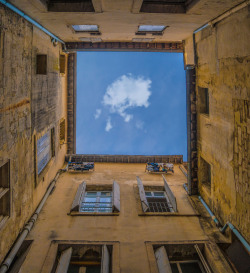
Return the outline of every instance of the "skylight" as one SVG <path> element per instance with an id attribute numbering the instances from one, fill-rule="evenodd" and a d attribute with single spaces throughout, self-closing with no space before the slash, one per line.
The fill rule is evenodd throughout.
<path id="1" fill-rule="evenodd" d="M 99 31 L 99 29 L 98 25 L 72 25 L 73 29 L 77 32 L 94 32 Z"/>
<path id="2" fill-rule="evenodd" d="M 161 25 L 140 25 L 138 29 L 139 32 L 162 32 L 166 27 L 167 26 Z"/>

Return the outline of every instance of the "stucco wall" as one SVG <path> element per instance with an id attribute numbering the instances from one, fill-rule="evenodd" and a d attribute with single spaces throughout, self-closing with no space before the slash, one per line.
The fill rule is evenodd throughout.
<path id="1" fill-rule="evenodd" d="M 11 210 L 10 217 L 0 230 L 0 262 L 3 259 L 25 223 L 31 215 L 44 193 L 52 177 L 55 173 L 63 164 L 66 145 L 60 147 L 59 142 L 59 122 L 62 117 L 66 117 L 65 102 L 66 98 L 65 87 L 65 76 L 60 76 L 58 69 L 58 63 L 59 55 L 61 50 L 59 45 L 54 47 L 49 37 L 20 17 L 9 10 L 0 6 L 0 114 L 0 161 L 3 162 L 10 159 L 10 180 Z M 35 136 L 38 137 L 52 127 L 55 127 L 55 134 L 56 156 L 50 161 L 49 165 L 43 173 L 38 177 L 36 174 L 36 170 L 34 162 L 35 157 L 34 142 Z M 48 54 L 48 75 L 36 75 L 36 53 L 43 53 Z M 38 186 L 35 189 L 35 178 Z"/>
<path id="2" fill-rule="evenodd" d="M 215 26 L 207 28 L 197 34 L 196 35 L 198 63 L 197 70 L 197 96 L 199 99 L 199 87 L 208 88 L 209 96 L 209 115 L 201 114 L 198 115 L 198 156 L 204 158 L 211 166 L 211 194 L 200 184 L 199 190 L 202 195 L 222 224 L 231 221 L 249 242 L 250 238 L 249 226 L 250 224 L 250 212 L 249 183 L 250 179 L 249 168 L 249 152 L 250 134 L 249 127 L 250 123 L 249 102 L 250 95 L 249 68 L 250 41 L 249 30 L 249 8 L 246 7 L 216 24 Z M 202 177 L 202 168 L 199 168 L 199 176 Z M 197 107 L 199 113 L 199 100 L 198 98 Z"/>

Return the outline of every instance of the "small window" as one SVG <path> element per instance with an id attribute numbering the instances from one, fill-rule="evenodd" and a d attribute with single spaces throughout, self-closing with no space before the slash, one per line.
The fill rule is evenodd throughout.
<path id="1" fill-rule="evenodd" d="M 201 243 L 198 247 L 198 243 L 194 245 L 177 245 L 155 246 L 154 249 L 156 261 L 159 273 L 165 272 L 182 273 L 200 273 L 211 272 L 210 268 L 204 256 L 203 251 L 204 247 Z"/>
<path id="2" fill-rule="evenodd" d="M 47 74 L 47 55 L 43 55 L 45 54 L 41 55 L 37 55 L 36 71 L 36 74 L 40 74 L 45 75 Z"/>
<path id="3" fill-rule="evenodd" d="M 93 5 L 92 0 L 74 0 L 76 1 L 68 0 L 49 0 L 48 3 L 48 11 L 55 12 L 95 12 L 94 6 Z"/>
<path id="4" fill-rule="evenodd" d="M 95 35 L 100 35 L 99 29 L 98 25 L 72 25 L 73 30 L 77 33 L 87 32 L 88 33 Z"/>
<path id="5" fill-rule="evenodd" d="M 80 37 L 79 40 L 81 40 L 83 42 L 89 42 L 93 43 L 102 42 L 102 39 L 100 38 L 86 37 Z"/>
<path id="6" fill-rule="evenodd" d="M 86 186 L 85 182 L 81 183 L 78 189 L 74 200 L 71 208 L 71 212 L 73 211 L 83 213 L 111 213 L 120 211 L 120 188 L 118 183 L 114 181 L 112 186 L 103 186 L 99 185 L 93 186 Z M 96 188 L 96 191 L 92 190 Z"/>
<path id="7" fill-rule="evenodd" d="M 65 59 L 66 61 L 65 55 L 61 54 L 59 59 L 60 71 L 61 74 L 65 74 L 65 69 L 66 65 L 64 64 L 66 64 Z"/>
<path id="8" fill-rule="evenodd" d="M 201 157 L 200 158 L 200 162 L 199 175 L 199 179 L 200 183 L 204 186 L 211 192 L 211 165 L 205 160 Z"/>
<path id="9" fill-rule="evenodd" d="M 163 176 L 164 183 L 164 187 L 165 191 L 145 191 L 143 184 L 140 178 L 138 177 L 137 176 L 137 180 L 141 202 L 142 210 L 145 212 L 177 212 L 177 204 L 176 199 L 167 182 L 165 177 Z"/>
<path id="10" fill-rule="evenodd" d="M 0 167 L 0 229 L 6 221 L 10 215 L 10 165 L 9 161 Z"/>
<path id="11" fill-rule="evenodd" d="M 199 102 L 198 100 L 199 105 L 199 109 L 200 113 L 204 114 L 209 115 L 209 95 L 208 88 L 203 88 L 199 87 L 198 89 L 199 95 L 198 93 Z"/>
<path id="12" fill-rule="evenodd" d="M 138 28 L 138 32 L 137 30 L 136 35 L 144 35 L 148 34 L 157 35 L 162 35 L 164 30 L 165 30 L 166 26 L 162 25 L 140 25 Z"/>
<path id="13" fill-rule="evenodd" d="M 61 119 L 60 126 L 60 143 L 61 145 L 64 144 L 65 140 L 65 119 L 63 119 L 62 121 Z"/>

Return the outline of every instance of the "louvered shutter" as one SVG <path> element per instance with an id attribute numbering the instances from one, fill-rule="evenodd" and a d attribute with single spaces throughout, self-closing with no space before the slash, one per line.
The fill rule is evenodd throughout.
<path id="1" fill-rule="evenodd" d="M 169 261 L 166 251 L 164 246 L 163 246 L 159 248 L 155 251 L 156 262 L 157 260 L 158 272 L 161 273 L 172 273 L 172 272 Z"/>
<path id="2" fill-rule="evenodd" d="M 113 203 L 112 205 L 113 209 L 112 207 L 113 212 L 116 211 L 120 212 L 120 188 L 119 184 L 115 181 L 113 181 L 113 188 L 112 203 Z"/>
<path id="3" fill-rule="evenodd" d="M 177 212 L 177 204 L 176 199 L 173 193 L 168 185 L 166 178 L 165 179 L 164 175 L 162 175 L 164 182 L 164 187 L 168 197 L 170 201 L 174 211 Z"/>
<path id="4" fill-rule="evenodd" d="M 101 269 L 101 273 L 108 273 L 110 272 L 109 267 L 110 269 L 110 255 L 108 249 L 106 245 L 103 245 L 102 252 L 102 258 Z"/>
<path id="5" fill-rule="evenodd" d="M 147 201 L 145 193 L 143 184 L 140 178 L 138 177 L 137 176 L 137 180 L 139 191 L 139 193 L 141 201 L 143 211 L 146 212 L 149 210 L 149 205 Z"/>
<path id="6" fill-rule="evenodd" d="M 48 163 L 51 158 L 51 137 L 50 132 L 47 132 L 41 137 L 37 140 L 37 167 L 38 173 L 39 175 Z"/>
<path id="7" fill-rule="evenodd" d="M 84 197 L 86 188 L 86 183 L 84 182 L 82 182 L 79 186 L 73 202 L 72 204 L 71 211 L 79 211 L 79 209 L 81 202 Z"/>
<path id="8" fill-rule="evenodd" d="M 62 252 L 56 269 L 56 273 L 67 273 L 71 257 L 72 253 L 72 247 L 71 247 L 67 249 Z"/>

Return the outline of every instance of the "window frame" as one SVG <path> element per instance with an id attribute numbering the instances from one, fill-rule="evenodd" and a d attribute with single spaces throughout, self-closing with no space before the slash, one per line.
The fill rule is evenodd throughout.
<path id="1" fill-rule="evenodd" d="M 75 35 L 76 34 L 84 34 L 84 33 L 97 36 L 101 35 L 100 29 L 99 25 L 95 24 L 96 25 L 89 24 L 86 24 L 82 25 L 71 25 L 69 26 Z M 97 29 L 95 30 L 77 30 L 73 27 L 75 26 L 97 26 Z"/>
<path id="2" fill-rule="evenodd" d="M 150 198 L 152 199 L 156 199 L 157 201 L 157 198 L 165 198 L 166 202 L 168 206 L 168 209 L 171 211 L 163 211 L 166 212 L 174 212 L 174 209 L 173 209 L 170 201 L 166 192 L 164 191 L 149 191 L 145 190 L 145 194 L 148 202 L 149 203 L 148 199 Z M 155 196 L 155 193 L 163 193 L 163 197 L 161 196 Z M 147 192 L 148 194 L 149 192 L 153 195 L 151 196 L 147 196 Z M 149 211 L 149 212 L 154 213 L 154 211 Z M 158 213 L 157 210 L 156 213 Z M 150 210 L 150 208 L 148 209 Z"/>
<path id="3" fill-rule="evenodd" d="M 74 216 L 97 216 L 95 215 L 102 216 L 119 216 L 120 212 L 120 185 L 115 181 L 113 181 L 113 184 L 95 185 L 88 185 L 83 181 L 77 188 L 77 190 L 73 201 L 71 207 L 69 214 L 69 215 Z M 112 204 L 112 211 L 110 212 L 103 212 L 99 211 L 89 212 L 85 212 L 80 211 L 81 205 L 83 202 L 85 197 L 85 193 L 88 192 L 109 192 L 107 191 L 112 192 L 111 200 Z"/>
<path id="4" fill-rule="evenodd" d="M 164 32 L 168 27 L 167 25 L 138 25 L 137 30 L 135 33 L 135 35 L 145 35 L 150 34 L 154 36 L 162 36 Z M 145 26 L 149 27 L 150 26 L 155 27 L 160 26 L 158 27 L 162 26 L 163 27 L 162 30 L 158 31 L 154 30 L 140 30 L 140 27 L 144 27 L 142 26 L 146 27 Z"/>

